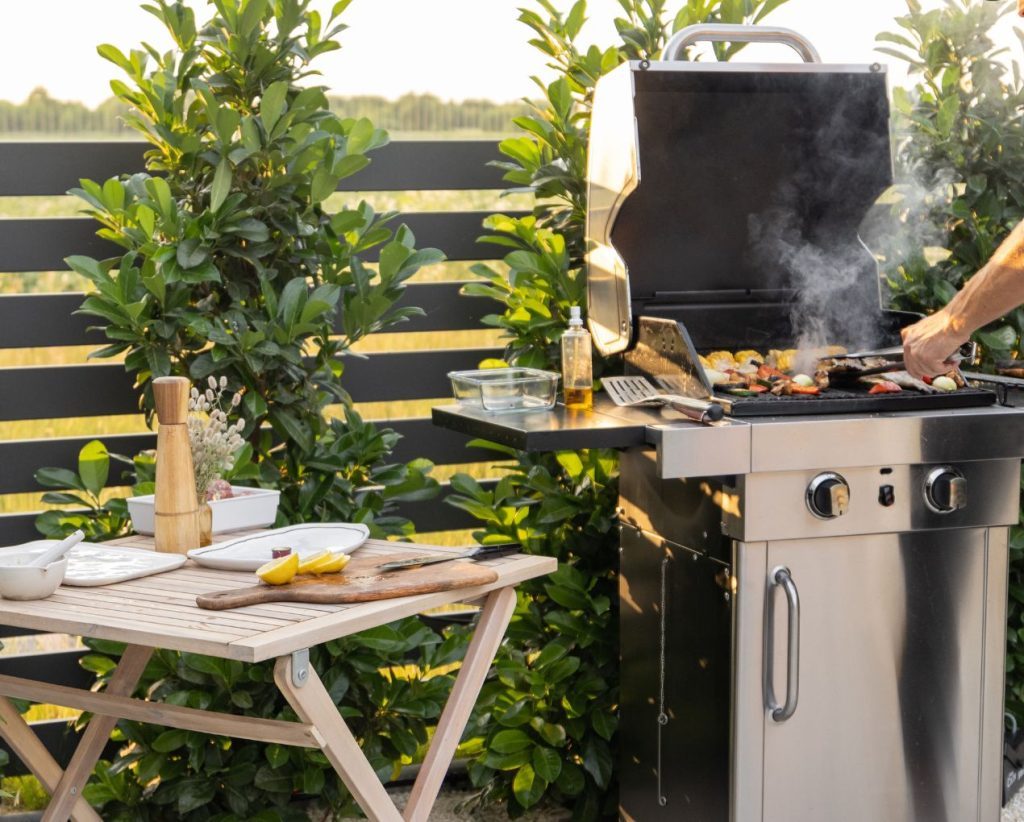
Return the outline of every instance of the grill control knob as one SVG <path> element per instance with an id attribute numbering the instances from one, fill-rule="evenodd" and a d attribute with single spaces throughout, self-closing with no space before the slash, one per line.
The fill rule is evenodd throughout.
<path id="1" fill-rule="evenodd" d="M 821 519 L 832 519 L 845 515 L 848 509 L 850 496 L 850 487 L 841 475 L 832 472 L 828 472 L 819 475 L 812 480 L 807 490 L 806 499 L 808 507 L 812 514 Z"/>
<path id="2" fill-rule="evenodd" d="M 936 513 L 946 514 L 965 508 L 967 504 L 966 491 L 966 479 L 959 470 L 948 466 L 944 466 L 932 470 L 927 476 L 925 486 L 925 501 L 929 508 Z"/>

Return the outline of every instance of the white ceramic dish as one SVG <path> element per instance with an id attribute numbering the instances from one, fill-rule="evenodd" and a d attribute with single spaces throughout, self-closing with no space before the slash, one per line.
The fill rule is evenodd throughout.
<path id="1" fill-rule="evenodd" d="M 280 492 L 276 490 L 231 486 L 236 496 L 209 502 L 213 516 L 212 527 L 213 534 L 238 530 L 265 527 L 274 523 L 279 502 Z M 134 530 L 142 535 L 154 535 L 154 495 L 129 497 L 127 503 Z"/>
<path id="2" fill-rule="evenodd" d="M 101 545 L 83 542 L 72 548 L 67 555 L 68 565 L 62 584 L 75 586 L 90 587 L 111 584 L 169 571 L 182 566 L 188 558 L 178 554 L 160 553 L 143 549 Z M 32 542 L 0 549 L 0 566 L 6 565 L 8 557 L 23 556 L 34 558 L 47 548 L 55 544 L 57 540 L 38 540 Z"/>
<path id="3" fill-rule="evenodd" d="M 242 571 L 253 571 L 272 559 L 272 549 L 290 546 L 302 559 L 326 548 L 336 552 L 352 553 L 369 537 L 369 529 L 363 524 L 333 523 L 319 523 L 290 526 L 273 530 L 266 533 L 241 538 L 190 551 L 188 557 L 207 567 L 221 570 Z"/>
<path id="4" fill-rule="evenodd" d="M 0 598 L 11 600 L 35 600 L 47 598 L 59 587 L 65 575 L 69 560 L 66 556 L 44 567 L 30 567 L 26 565 L 38 556 L 40 552 L 9 553 L 0 558 Z"/>

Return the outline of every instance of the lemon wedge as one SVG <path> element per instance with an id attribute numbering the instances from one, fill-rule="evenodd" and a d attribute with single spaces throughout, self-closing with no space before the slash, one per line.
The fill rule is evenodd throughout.
<path id="1" fill-rule="evenodd" d="M 291 554 L 286 556 L 274 559 L 258 568 L 256 572 L 257 576 L 264 582 L 271 585 L 282 585 L 291 581 L 299 570 L 299 558 L 297 554 Z"/>
<path id="2" fill-rule="evenodd" d="M 302 574 L 314 573 L 313 568 L 324 560 L 329 559 L 331 555 L 329 551 L 321 550 L 314 554 L 308 556 L 300 561 L 298 566 L 297 573 Z"/>
<path id="3" fill-rule="evenodd" d="M 350 560 L 350 556 L 344 553 L 339 552 L 333 554 L 314 569 L 312 573 L 325 574 L 338 573 L 346 567 Z"/>

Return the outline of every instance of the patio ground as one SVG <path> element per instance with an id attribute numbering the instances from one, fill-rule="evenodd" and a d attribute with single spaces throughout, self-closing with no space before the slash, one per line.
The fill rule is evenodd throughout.
<path id="1" fill-rule="evenodd" d="M 1001 822 L 1024 822 L 1024 791 L 1017 794 L 1007 807 L 1003 810 Z"/>

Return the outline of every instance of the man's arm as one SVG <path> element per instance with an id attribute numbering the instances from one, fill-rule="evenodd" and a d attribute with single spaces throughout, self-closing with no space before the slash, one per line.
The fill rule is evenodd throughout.
<path id="1" fill-rule="evenodd" d="M 1020 222 L 1002 243 L 989 261 L 945 307 L 903 331 L 903 342 L 907 369 L 914 377 L 931 376 L 950 370 L 946 359 L 979 328 L 1003 316 L 1024 303 L 1024 222 Z"/>

